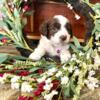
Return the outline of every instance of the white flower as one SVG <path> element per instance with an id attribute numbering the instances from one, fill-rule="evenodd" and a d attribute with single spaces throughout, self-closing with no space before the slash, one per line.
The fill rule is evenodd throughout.
<path id="1" fill-rule="evenodd" d="M 94 63 L 99 66 L 100 66 L 100 57 L 97 53 L 94 59 Z"/>
<path id="2" fill-rule="evenodd" d="M 81 52 L 80 51 L 79 56 L 83 56 L 85 54 Z"/>
<path id="3" fill-rule="evenodd" d="M 0 83 L 3 84 L 4 84 L 7 79 L 13 76 L 13 75 L 5 73 L 4 73 L 3 77 L 0 77 Z"/>
<path id="4" fill-rule="evenodd" d="M 66 64 L 65 64 L 61 67 L 65 70 L 67 70 Z"/>
<path id="5" fill-rule="evenodd" d="M 73 8 L 70 3 L 67 3 L 67 6 L 71 11 Z"/>
<path id="6" fill-rule="evenodd" d="M 3 84 L 4 84 L 8 77 L 9 78 L 13 76 L 13 75 L 5 73 L 2 78 L 1 76 L 0 79 L 0 83 Z"/>
<path id="7" fill-rule="evenodd" d="M 74 54 L 71 55 L 73 56 L 71 57 L 76 58 L 76 55 Z"/>
<path id="8" fill-rule="evenodd" d="M 11 83 L 13 83 L 18 82 L 18 81 L 20 78 L 20 76 L 15 76 L 11 79 Z"/>
<path id="9" fill-rule="evenodd" d="M 94 90 L 97 86 L 98 88 L 98 85 L 94 83 L 91 83 L 87 82 L 86 86 L 87 84 L 87 86 L 90 90 Z"/>
<path id="10" fill-rule="evenodd" d="M 91 76 L 95 75 L 95 71 L 94 70 L 90 70 L 92 71 L 89 71 L 89 76 Z"/>
<path id="11" fill-rule="evenodd" d="M 79 18 L 81 17 L 77 14 L 75 14 L 76 21 L 77 20 L 81 19 Z"/>
<path id="12" fill-rule="evenodd" d="M 23 0 L 26 2 L 27 2 L 27 0 Z"/>
<path id="13" fill-rule="evenodd" d="M 53 84 L 52 83 L 44 85 L 43 89 L 48 91 L 51 90 L 52 86 L 53 88 Z"/>
<path id="14" fill-rule="evenodd" d="M 42 77 L 37 79 L 37 82 L 40 83 L 46 80 L 46 76 L 44 76 Z"/>
<path id="15" fill-rule="evenodd" d="M 100 14 L 100 12 L 97 8 L 96 13 L 99 14 Z"/>
<path id="16" fill-rule="evenodd" d="M 75 60 L 75 62 L 77 58 L 75 54 L 72 54 L 72 56 L 71 61 Z"/>
<path id="17" fill-rule="evenodd" d="M 29 92 L 33 91 L 33 89 L 31 85 L 27 82 L 23 82 L 21 87 L 21 91 L 24 92 Z"/>
<path id="18" fill-rule="evenodd" d="M 98 52 L 100 52 L 100 47 L 98 47 Z"/>
<path id="19" fill-rule="evenodd" d="M 47 75 L 51 76 L 52 75 L 58 70 L 56 68 L 52 68 L 48 70 Z"/>
<path id="20" fill-rule="evenodd" d="M 14 89 L 18 89 L 18 91 L 20 87 L 20 83 L 16 82 L 17 83 L 11 83 L 11 88 Z"/>
<path id="21" fill-rule="evenodd" d="M 47 100 L 52 100 L 52 94 L 48 94 L 44 96 L 44 99 Z"/>
<path id="22" fill-rule="evenodd" d="M 66 85 L 68 83 L 69 79 L 68 77 L 64 76 L 65 77 L 61 77 L 61 83 L 62 85 Z"/>
<path id="23" fill-rule="evenodd" d="M 60 77 L 62 74 L 62 72 L 60 71 L 58 71 L 55 76 L 58 77 Z"/>
<path id="24" fill-rule="evenodd" d="M 51 83 L 52 79 L 51 81 L 51 78 L 47 78 L 49 79 L 45 80 L 46 85 L 47 84 Z"/>
<path id="25" fill-rule="evenodd" d="M 7 79 L 9 77 L 13 76 L 13 75 L 5 73 L 3 76 L 4 79 Z"/>
<path id="26" fill-rule="evenodd" d="M 100 34 L 97 34 L 95 38 L 97 41 L 100 37 Z"/>
<path id="27" fill-rule="evenodd" d="M 86 59 L 90 59 L 90 54 L 89 52 L 86 56 Z"/>
<path id="28" fill-rule="evenodd" d="M 74 75 L 77 76 L 78 76 L 80 72 L 79 69 L 75 69 Z"/>
<path id="29" fill-rule="evenodd" d="M 3 84 L 5 83 L 5 79 L 2 77 L 0 77 L 0 83 Z"/>
<path id="30" fill-rule="evenodd" d="M 53 73 L 57 71 L 57 69 L 56 68 L 52 68 L 47 71 L 52 72 L 53 72 Z"/>
<path id="31" fill-rule="evenodd" d="M 59 93 L 55 90 L 52 90 L 51 94 L 53 95 L 57 95 Z"/>
<path id="32" fill-rule="evenodd" d="M 44 98 L 46 100 L 52 100 L 53 96 L 58 94 L 59 93 L 55 90 L 54 90 L 49 94 L 45 95 Z"/>
<path id="33" fill-rule="evenodd" d="M 94 90 L 97 86 L 98 88 L 98 84 L 99 82 L 96 78 L 89 76 L 88 76 L 88 79 L 84 81 L 84 82 L 90 90 Z"/>
<path id="34" fill-rule="evenodd" d="M 76 59 L 77 64 L 78 63 L 82 63 L 81 62 L 79 59 Z"/>
<path id="35" fill-rule="evenodd" d="M 74 70 L 72 66 L 71 65 L 68 69 L 68 70 L 71 74 L 73 71 Z"/>
<path id="36" fill-rule="evenodd" d="M 93 64 L 89 64 L 91 65 L 88 65 L 88 70 L 91 70 L 93 68 Z"/>

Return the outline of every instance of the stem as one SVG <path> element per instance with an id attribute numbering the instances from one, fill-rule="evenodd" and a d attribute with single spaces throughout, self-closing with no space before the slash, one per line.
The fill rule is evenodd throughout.
<path id="1" fill-rule="evenodd" d="M 26 41 L 25 42 L 24 37 L 23 39 L 24 43 L 26 48 L 27 49 L 31 51 L 33 51 L 28 45 Z"/>
<path id="2" fill-rule="evenodd" d="M 61 95 L 63 87 L 62 89 L 61 87 L 60 93 L 58 99 L 59 100 L 60 100 Z"/>
<path id="3" fill-rule="evenodd" d="M 14 39 L 14 37 L 11 32 L 7 29 L 5 29 L 1 28 L 0 30 L 0 34 L 4 35 L 6 35 L 8 37 L 12 40 Z M 4 31 L 4 34 L 3 33 Z"/>
<path id="4" fill-rule="evenodd" d="M 6 11 L 9 18 L 10 19 L 13 21 L 14 21 L 14 18 L 12 13 L 8 5 L 8 4 L 7 0 L 5 0 L 5 5 L 7 8 L 7 10 Z"/>
<path id="5" fill-rule="evenodd" d="M 89 41 L 87 45 L 88 47 L 92 48 L 93 46 L 93 36 L 92 36 Z"/>

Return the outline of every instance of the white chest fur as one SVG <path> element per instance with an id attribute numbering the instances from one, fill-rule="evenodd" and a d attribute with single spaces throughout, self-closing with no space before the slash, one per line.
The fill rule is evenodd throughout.
<path id="1" fill-rule="evenodd" d="M 57 45 L 53 45 L 45 36 L 41 36 L 41 38 L 38 46 L 34 51 L 29 57 L 30 59 L 37 60 L 41 59 L 41 57 L 45 55 L 47 52 L 49 56 L 57 56 L 57 54 L 60 58 L 62 63 L 66 62 L 64 61 L 68 61 L 68 60 L 71 56 L 71 55 L 68 49 L 69 49 L 69 45 L 68 44 L 64 45 L 59 45 L 61 44 Z"/>

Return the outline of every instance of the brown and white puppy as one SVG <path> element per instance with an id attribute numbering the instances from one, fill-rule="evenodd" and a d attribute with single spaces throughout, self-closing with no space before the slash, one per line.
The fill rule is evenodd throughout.
<path id="1" fill-rule="evenodd" d="M 47 54 L 51 57 L 55 56 L 59 56 L 61 61 L 61 63 L 63 63 L 67 61 L 68 61 L 71 56 L 69 49 L 69 43 L 72 36 L 72 33 L 71 26 L 68 19 L 65 17 L 61 15 L 57 15 L 55 16 L 51 19 L 43 23 L 40 27 L 41 37 L 39 43 L 39 44 L 36 49 L 35 49 L 33 53 L 30 54 L 29 58 L 35 61 L 38 60 L 40 60 L 42 56 L 45 56 L 43 55 Z"/>

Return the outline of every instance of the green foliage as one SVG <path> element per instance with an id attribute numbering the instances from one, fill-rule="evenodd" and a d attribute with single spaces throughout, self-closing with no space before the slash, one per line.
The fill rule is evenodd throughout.
<path id="1" fill-rule="evenodd" d="M 8 55 L 3 53 L 4 54 L 0 53 L 0 64 L 5 62 L 6 61 L 7 61 L 9 56 Z"/>
<path id="2" fill-rule="evenodd" d="M 25 60 L 28 59 L 22 56 L 12 56 L 14 55 L 10 56 L 12 55 L 5 53 L 0 53 L 0 63 L 10 62 L 8 61 L 16 59 L 14 60 Z"/>
<path id="3" fill-rule="evenodd" d="M 22 4 L 23 0 L 16 0 L 12 1 L 2 0 L 4 1 L 0 4 L 2 7 L 0 9 L 1 18 L 0 23 L 0 34 L 2 34 L 8 37 L 15 42 L 13 43 L 19 47 L 24 48 L 25 48 L 32 51 L 32 50 L 28 45 L 23 37 L 23 31 L 22 33 L 23 27 L 23 18 L 25 17 L 24 15 L 23 8 L 21 8 L 21 2 Z M 13 4 L 9 6 L 8 4 L 12 3 L 10 4 Z"/>

